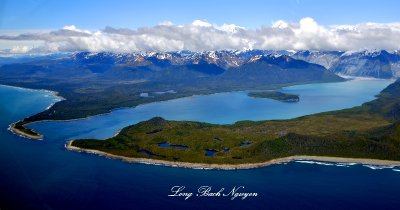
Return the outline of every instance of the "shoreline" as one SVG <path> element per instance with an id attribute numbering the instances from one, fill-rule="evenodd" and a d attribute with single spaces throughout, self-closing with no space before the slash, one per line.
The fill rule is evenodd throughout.
<path id="1" fill-rule="evenodd" d="M 22 125 L 25 126 L 31 123 L 46 122 L 66 122 L 80 120 L 88 119 L 101 116 L 110 114 L 114 111 L 122 109 L 126 109 L 135 108 L 144 105 L 155 103 L 165 102 L 163 101 L 156 101 L 148 103 L 141 104 L 131 107 L 121 107 L 109 110 L 108 112 L 103 113 L 84 117 L 64 120 L 42 120 L 30 122 Z M 50 104 L 45 110 L 49 109 L 55 104 L 61 101 L 66 99 L 58 95 L 60 94 L 56 91 L 44 89 L 34 89 L 16 86 L 0 84 L 2 86 L 26 90 L 31 91 L 42 91 L 47 92 L 51 94 L 60 100 L 57 101 Z M 40 138 L 33 135 L 28 134 L 16 128 L 15 129 L 15 124 L 22 120 L 13 123 L 9 125 L 9 130 L 13 133 L 28 139 L 34 140 L 43 139 L 44 135 L 36 132 Z M 188 97 L 200 96 L 205 95 L 210 95 L 223 93 L 238 92 L 247 92 L 256 90 L 258 89 L 252 90 L 235 90 L 223 92 L 219 92 L 208 94 L 195 94 L 188 96 L 175 98 L 167 100 L 166 101 L 172 100 L 176 100 Z M 297 84 L 297 83 L 282 85 L 276 85 L 278 86 L 267 90 L 281 90 L 282 88 L 294 86 L 299 85 L 311 84 L 326 83 L 333 83 L 331 82 L 320 82 L 316 81 L 316 82 L 307 83 L 303 84 Z M 339 75 L 341 77 L 345 80 L 336 82 L 344 82 L 349 81 L 353 79 L 360 79 L 377 80 L 385 80 L 383 79 L 372 78 L 366 77 L 352 77 L 352 79 L 346 78 Z M 121 129 L 112 136 L 117 136 Z M 230 124 L 237 123 L 234 122 Z"/>
<path id="2" fill-rule="evenodd" d="M 41 140 L 45 137 L 43 135 L 38 133 L 35 130 L 34 132 L 38 134 L 36 135 L 34 135 L 28 134 L 20 130 L 15 127 L 16 123 L 20 122 L 21 121 L 16 121 L 18 122 L 12 123 L 13 124 L 9 125 L 8 130 L 17 135 L 21 137 L 33 140 Z"/>
<path id="3" fill-rule="evenodd" d="M 15 127 L 15 125 L 24 120 L 19 120 L 19 121 L 12 123 L 9 125 L 8 130 L 14 134 L 18 135 L 18 136 L 32 140 L 43 140 L 44 137 L 45 136 L 33 130 L 37 135 L 34 135 L 26 133 L 23 131 Z M 51 90 L 43 89 L 35 89 L 22 87 L 9 85 L 0 84 L 2 86 L 13 88 L 30 91 L 40 91 L 51 94 L 53 96 L 58 100 L 54 102 L 53 102 L 48 106 L 47 106 L 45 110 L 46 110 L 50 109 L 53 105 L 61 101 L 66 100 L 65 98 L 59 95 L 59 92 Z M 25 129 L 26 127 L 25 126 L 35 122 L 31 122 L 22 125 Z M 44 96 L 47 97 L 47 96 L 48 95 Z"/>
<path id="4" fill-rule="evenodd" d="M 141 104 L 131 107 L 121 107 L 109 110 L 108 112 L 103 113 L 84 117 L 64 120 L 44 120 L 36 121 L 24 124 L 23 125 L 23 126 L 28 125 L 32 123 L 45 122 L 65 122 L 81 120 L 88 119 L 101 116 L 110 114 L 114 111 L 125 109 L 135 108 L 139 106 L 148 104 L 164 102 L 165 101 L 155 101 L 149 103 Z M 60 99 L 60 100 L 57 101 L 50 104 L 45 110 L 46 110 L 50 109 L 53 105 L 61 101 L 66 99 L 61 96 L 59 96 L 59 92 L 51 90 L 43 89 L 35 89 L 16 86 L 1 84 L 0 85 L 0 86 L 4 86 L 19 89 L 30 91 L 40 91 L 47 92 Z M 18 121 L 10 124 L 8 130 L 9 130 L 13 133 L 22 137 L 25 138 L 33 140 L 42 140 L 45 136 L 41 134 L 36 132 L 39 136 L 33 136 L 35 135 L 28 134 L 16 128 L 15 129 L 15 124 L 21 121 L 21 120 Z M 219 92 L 208 94 L 195 94 L 183 97 L 166 100 L 167 101 L 171 100 L 175 100 L 183 98 L 190 97 L 206 95 L 210 95 L 222 93 L 236 92 L 237 90 L 235 91 Z M 274 89 L 270 89 L 273 90 L 278 90 L 284 87 L 287 87 L 297 85 L 302 85 L 300 84 L 291 84 L 293 85 L 284 86 Z M 118 135 L 119 133 L 123 128 L 122 128 L 116 132 L 113 136 L 114 137 Z M 250 91 L 248 90 L 241 90 L 244 91 Z"/>
<path id="5" fill-rule="evenodd" d="M 28 88 L 17 86 L 10 85 L 0 84 L 0 86 L 2 86 L 18 89 L 30 91 L 40 91 L 47 92 L 60 99 L 60 101 L 65 100 L 67 100 L 58 94 L 60 93 L 57 91 L 45 89 L 40 89 Z M 58 100 L 57 102 L 59 102 Z M 47 107 L 46 109 L 48 109 Z"/>
<path id="6" fill-rule="evenodd" d="M 288 163 L 288 162 L 301 160 L 318 161 L 337 163 L 351 163 L 371 165 L 378 166 L 400 166 L 400 161 L 386 160 L 375 159 L 359 158 L 330 157 L 326 156 L 314 156 L 302 155 L 290 156 L 282 158 L 278 158 L 263 162 L 257 163 L 233 164 L 213 164 L 201 163 L 179 162 L 146 158 L 141 158 L 127 157 L 116 155 L 101 151 L 92 149 L 85 149 L 77 147 L 71 145 L 74 140 L 70 140 L 65 143 L 65 148 L 70 151 L 82 152 L 96 155 L 112 159 L 120 160 L 125 162 L 132 163 L 136 163 L 174 167 L 196 169 L 207 169 L 228 170 L 251 169 L 264 167 L 276 164 Z"/>

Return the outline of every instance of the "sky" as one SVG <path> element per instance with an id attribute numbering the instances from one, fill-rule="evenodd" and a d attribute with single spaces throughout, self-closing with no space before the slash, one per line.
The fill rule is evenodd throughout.
<path id="1" fill-rule="evenodd" d="M 154 50 L 162 51 L 187 49 L 192 50 L 216 50 L 226 48 L 266 48 L 315 49 L 357 50 L 361 48 L 372 48 L 399 49 L 400 38 L 400 1 L 396 0 L 251 0 L 168 0 L 149 0 L 143 1 L 119 0 L 0 0 L 0 50 L 8 49 L 16 53 L 72 51 L 80 50 L 99 51 L 131 51 Z M 369 43 L 383 40 L 378 43 Z M 106 45 L 118 45 L 114 47 Z"/>

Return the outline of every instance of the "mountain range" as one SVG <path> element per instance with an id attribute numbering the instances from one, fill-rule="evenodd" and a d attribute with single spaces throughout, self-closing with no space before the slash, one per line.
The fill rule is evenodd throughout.
<path id="1" fill-rule="evenodd" d="M 400 52 L 398 51 L 389 52 L 384 50 L 377 50 L 375 51 L 356 51 L 352 52 L 330 51 L 299 51 L 291 55 L 294 58 L 304 60 L 308 62 L 319 64 L 331 71 L 337 74 L 351 76 L 373 77 L 378 78 L 400 78 Z"/>
<path id="2" fill-rule="evenodd" d="M 208 66 L 207 71 L 211 74 L 219 74 L 226 70 L 235 68 L 255 61 L 261 58 L 265 59 L 269 59 L 288 56 L 291 58 L 321 65 L 330 71 L 336 74 L 348 76 L 356 76 L 382 78 L 400 78 L 400 51 L 394 51 L 379 50 L 369 51 L 365 50 L 361 51 L 284 51 L 262 50 L 223 50 L 216 51 L 195 52 L 189 51 L 167 52 L 146 52 L 124 53 L 98 52 L 100 53 L 81 52 L 62 54 L 53 54 L 41 56 L 0 57 L 0 64 L 21 63 L 34 62 L 46 60 L 64 60 L 70 62 L 74 62 L 85 65 L 91 66 L 93 71 L 105 71 L 106 69 L 116 65 L 136 68 L 137 67 L 155 66 L 161 68 L 173 66 L 190 66 L 201 70 L 204 64 Z"/>
<path id="3" fill-rule="evenodd" d="M 183 97 L 198 94 L 207 94 L 230 91 L 274 89 L 290 85 L 323 82 L 335 82 L 345 80 L 337 75 L 357 76 L 364 76 L 380 78 L 397 78 L 400 74 L 400 52 L 374 51 L 346 52 L 332 51 L 304 51 L 238 50 L 223 50 L 221 51 L 193 52 L 189 51 L 169 52 L 151 52 L 121 53 L 101 52 L 97 53 L 83 52 L 24 57 L 12 57 L 0 59 L 0 84 L 5 84 L 29 88 L 55 90 L 66 100 L 57 103 L 49 109 L 28 118 L 17 125 L 20 129 L 24 129 L 23 125 L 30 122 L 41 120 L 66 120 L 106 113 L 113 109 L 124 107 L 131 107 L 141 104 Z"/>
<path id="4" fill-rule="evenodd" d="M 320 65 L 297 59 L 285 54 L 269 53 L 265 51 L 231 51 L 205 52 L 201 53 L 186 51 L 163 53 L 155 52 L 118 54 L 106 52 L 97 53 L 83 52 L 53 56 L 38 57 L 34 60 L 14 60 L 0 66 L 0 84 L 5 84 L 29 88 L 55 90 L 66 99 L 57 103 L 48 110 L 31 117 L 27 121 L 50 119 L 64 120 L 89 116 L 108 112 L 112 109 L 165 100 L 199 94 L 207 94 L 220 92 L 257 89 L 273 89 L 289 85 L 322 82 L 332 82 L 343 81 L 343 79 Z"/>

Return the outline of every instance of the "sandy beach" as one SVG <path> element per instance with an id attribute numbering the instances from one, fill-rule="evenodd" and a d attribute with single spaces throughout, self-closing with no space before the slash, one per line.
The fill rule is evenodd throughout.
<path id="1" fill-rule="evenodd" d="M 18 129 L 14 126 L 21 121 L 21 120 L 14 123 L 10 124 L 8 130 L 9 130 L 13 133 L 22 137 L 33 140 L 40 140 L 44 138 L 45 137 L 41 134 L 37 133 L 37 135 L 33 135 L 26 133 L 21 130 Z M 20 87 L 16 86 L 6 85 L 0 84 L 2 86 L 4 86 L 19 89 L 31 91 L 41 91 L 46 92 L 56 97 L 58 100 L 50 104 L 45 110 L 47 110 L 49 109 L 56 103 L 66 99 L 59 95 L 59 92 L 51 90 L 43 89 L 35 89 Z M 31 123 L 27 123 L 22 126 L 30 125 L 29 124 Z"/>
<path id="2" fill-rule="evenodd" d="M 119 156 L 96 150 L 88 149 L 83 149 L 78 147 L 72 146 L 73 139 L 66 142 L 65 147 L 68 150 L 93 154 L 106 157 L 107 158 L 116 159 L 131 163 L 138 163 L 176 167 L 188 168 L 197 169 L 213 169 L 226 170 L 249 169 L 263 167 L 275 164 L 279 164 L 299 160 L 321 161 L 325 162 L 340 163 L 353 163 L 370 165 L 381 166 L 400 166 L 400 161 L 382 160 L 374 159 L 352 158 L 331 157 L 323 156 L 306 156 L 304 155 L 284 157 L 285 158 L 279 158 L 259 163 L 237 164 L 210 164 L 200 163 L 178 162 L 161 160 L 145 158 L 138 158 Z"/>
<path id="3" fill-rule="evenodd" d="M 8 129 L 9 130 L 13 133 L 25 138 L 35 140 L 40 140 L 44 138 L 44 136 L 42 134 L 34 135 L 29 134 L 22 131 L 16 128 L 15 125 L 18 122 L 11 124 Z M 24 126 L 27 125 L 26 123 Z"/>

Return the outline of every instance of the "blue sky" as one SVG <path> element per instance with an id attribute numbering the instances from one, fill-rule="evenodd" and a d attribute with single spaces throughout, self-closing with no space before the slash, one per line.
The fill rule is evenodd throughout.
<path id="1" fill-rule="evenodd" d="M 145 51 L 167 51 L 188 50 L 197 51 L 231 49 L 316 50 L 352 50 L 377 49 L 400 50 L 400 0 L 196 0 L 145 0 L 141 1 L 127 0 L 0 0 L 0 54 L 47 53 L 86 51 L 98 52 L 103 51 L 122 52 Z"/>
<path id="2" fill-rule="evenodd" d="M 366 22 L 400 22 L 400 0 L 394 0 L 302 0 L 199 0 L 195 1 L 171 0 L 147 0 L 143 1 L 113 0 L 14 0 L 0 0 L 0 30 L 33 29 L 54 29 L 61 28 L 66 25 L 75 25 L 81 28 L 92 29 L 99 29 L 107 26 L 133 28 L 144 26 L 153 26 L 163 21 L 171 21 L 175 24 L 186 24 L 198 19 L 218 24 L 231 23 L 249 28 L 257 28 L 263 25 L 270 26 L 274 21 L 283 20 L 290 22 L 296 22 L 305 17 L 311 17 L 322 25 L 347 24 L 354 24 Z"/>

